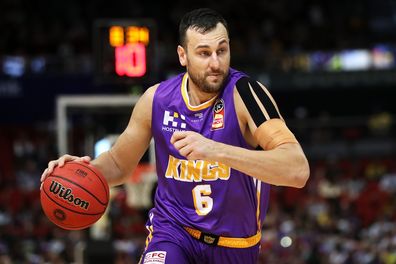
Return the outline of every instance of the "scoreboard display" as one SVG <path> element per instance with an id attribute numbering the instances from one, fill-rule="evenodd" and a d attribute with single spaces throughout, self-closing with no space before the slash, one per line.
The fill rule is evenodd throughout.
<path id="1" fill-rule="evenodd" d="M 95 22 L 94 31 L 94 45 L 95 67 L 95 73 L 96 79 L 102 82 L 129 83 L 136 83 L 149 79 L 150 75 L 155 71 L 155 56 L 154 56 L 156 40 L 156 29 L 154 21 L 145 19 L 139 20 L 99 20 Z"/>

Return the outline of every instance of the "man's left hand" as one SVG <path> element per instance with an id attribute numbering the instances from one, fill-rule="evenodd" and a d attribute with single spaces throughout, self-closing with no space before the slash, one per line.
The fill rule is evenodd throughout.
<path id="1" fill-rule="evenodd" d="M 190 160 L 211 160 L 218 151 L 217 147 L 218 147 L 220 143 L 214 141 L 206 138 L 200 134 L 192 131 L 177 131 L 173 133 L 170 141 L 179 152 L 183 156 Z"/>

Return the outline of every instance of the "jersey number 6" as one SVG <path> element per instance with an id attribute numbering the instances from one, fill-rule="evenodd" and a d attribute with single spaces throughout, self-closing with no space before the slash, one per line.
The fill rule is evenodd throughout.
<path id="1" fill-rule="evenodd" d="M 212 210 L 213 206 L 213 199 L 209 196 L 211 193 L 211 186 L 207 184 L 205 185 L 199 185 L 195 186 L 192 190 L 193 199 L 195 208 L 198 215 L 202 215 L 200 216 L 206 215 Z"/>

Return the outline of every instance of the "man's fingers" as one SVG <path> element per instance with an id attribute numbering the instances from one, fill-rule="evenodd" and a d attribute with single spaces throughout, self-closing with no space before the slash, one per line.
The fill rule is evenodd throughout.
<path id="1" fill-rule="evenodd" d="M 40 182 L 44 181 L 45 177 L 46 178 L 48 170 L 48 168 L 46 168 L 42 174 L 41 177 L 40 181 L 42 181 Z"/>
<path id="2" fill-rule="evenodd" d="M 187 145 L 183 147 L 179 149 L 178 148 L 180 155 L 181 155 L 185 157 L 189 156 L 192 152 L 192 148 L 189 146 Z"/>
<path id="3" fill-rule="evenodd" d="M 186 139 L 184 138 L 185 139 L 181 139 L 174 142 L 173 144 L 176 149 L 179 150 L 188 145 L 188 143 Z"/>
<path id="4" fill-rule="evenodd" d="M 84 156 L 80 158 L 81 161 L 85 163 L 88 163 L 89 164 L 91 160 L 91 157 L 87 156 Z"/>
<path id="5" fill-rule="evenodd" d="M 56 160 L 53 160 L 48 163 L 48 167 L 44 170 L 41 176 L 40 181 L 43 182 L 48 175 L 52 173 L 55 167 L 57 166 L 61 167 L 65 165 L 66 162 L 73 161 L 73 160 L 83 162 L 89 164 L 91 160 L 91 157 L 87 156 L 79 157 L 66 154 Z"/>
<path id="6" fill-rule="evenodd" d="M 61 159 L 60 157 L 58 164 L 57 163 L 58 167 L 63 167 L 65 163 L 65 159 L 63 156 Z"/>
<path id="7" fill-rule="evenodd" d="M 188 132 L 186 131 L 175 131 L 172 135 L 170 142 L 173 144 L 177 141 L 184 138 L 188 135 Z"/>
<path id="8" fill-rule="evenodd" d="M 52 173 L 54 169 L 58 164 L 58 160 L 53 160 L 48 163 L 48 166 L 44 171 L 41 177 L 41 181 L 43 181 L 47 176 L 48 175 Z"/>
<path id="9" fill-rule="evenodd" d="M 73 156 L 66 154 L 62 156 L 59 160 L 58 165 L 59 167 L 63 167 L 66 162 L 69 161 L 75 160 L 79 158 L 80 157 Z"/>
<path id="10" fill-rule="evenodd" d="M 59 161 L 54 160 L 56 161 L 51 161 L 48 163 L 47 174 L 48 174 L 52 173 L 55 166 L 57 166 L 58 162 Z"/>
<path id="11" fill-rule="evenodd" d="M 195 154 L 192 156 L 193 153 L 195 153 L 195 150 L 199 144 L 203 143 L 202 138 L 202 136 L 195 132 L 191 131 L 177 131 L 173 133 L 173 134 L 170 141 L 172 143 L 176 150 L 178 150 L 180 154 L 188 159 L 191 159 L 195 157 Z"/>

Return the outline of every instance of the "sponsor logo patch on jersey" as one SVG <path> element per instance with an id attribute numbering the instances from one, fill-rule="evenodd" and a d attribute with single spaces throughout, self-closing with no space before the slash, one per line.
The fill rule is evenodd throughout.
<path id="1" fill-rule="evenodd" d="M 217 99 L 214 105 L 213 110 L 213 120 L 211 129 L 212 131 L 214 130 L 223 129 L 224 127 L 225 108 L 225 105 L 223 99 Z"/>
<path id="2" fill-rule="evenodd" d="M 164 111 L 163 122 L 162 130 L 165 131 L 171 132 L 178 131 L 182 131 L 186 129 L 186 118 L 184 115 L 180 114 L 177 112 Z"/>
<path id="3" fill-rule="evenodd" d="M 161 264 L 165 263 L 166 256 L 167 252 L 165 251 L 154 251 L 146 253 L 143 263 L 144 264 Z"/>

